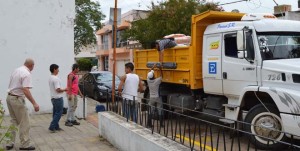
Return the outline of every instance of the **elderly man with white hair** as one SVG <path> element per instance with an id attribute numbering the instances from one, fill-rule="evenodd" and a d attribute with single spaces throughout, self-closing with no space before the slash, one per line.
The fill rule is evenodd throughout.
<path id="1" fill-rule="evenodd" d="M 11 125 L 15 127 L 19 127 L 20 150 L 35 150 L 35 148 L 31 143 L 29 132 L 30 128 L 29 117 L 28 108 L 27 110 L 26 103 L 25 98 L 26 98 L 30 101 L 33 106 L 35 111 L 38 112 L 39 110 L 39 106 L 36 102 L 30 91 L 32 87 L 31 71 L 33 70 L 34 66 L 34 60 L 30 58 L 28 58 L 27 60 L 26 58 L 24 65 L 14 70 L 10 77 L 7 98 L 6 100 L 11 119 Z M 13 149 L 15 143 L 16 133 L 16 129 L 11 129 L 12 137 L 11 141 L 7 144 L 6 149 L 6 150 L 10 150 Z"/>
<path id="2" fill-rule="evenodd" d="M 146 125 L 151 126 L 152 126 L 152 119 L 155 114 L 155 113 L 157 110 L 155 106 L 156 105 L 157 105 L 159 118 L 160 120 L 160 126 L 163 126 L 162 115 L 162 110 L 161 110 L 163 106 L 162 101 L 159 95 L 159 87 L 161 83 L 163 74 L 161 65 L 159 68 L 160 70 L 160 77 L 156 78 L 155 75 L 154 70 L 153 70 L 156 66 L 156 64 L 154 64 L 154 65 L 151 69 L 147 75 L 147 82 L 149 87 L 150 99 L 148 103 L 150 110 L 148 110 L 149 113 L 148 124 Z"/>

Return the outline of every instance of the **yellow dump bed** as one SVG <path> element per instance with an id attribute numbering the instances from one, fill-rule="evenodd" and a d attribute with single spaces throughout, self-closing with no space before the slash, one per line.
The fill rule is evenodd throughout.
<path id="1" fill-rule="evenodd" d="M 192 40 L 190 46 L 177 46 L 173 48 L 164 50 L 164 62 L 174 62 L 178 65 L 176 69 L 163 69 L 163 82 L 173 83 L 178 84 L 183 84 L 188 86 L 192 89 L 198 89 L 203 88 L 202 71 L 202 54 L 203 38 L 204 32 L 207 26 L 216 23 L 230 21 L 239 21 L 244 14 L 240 13 L 219 12 L 215 11 L 208 11 L 201 14 L 192 16 L 192 30 L 191 34 Z M 159 62 L 159 55 L 157 50 L 153 49 L 147 49 L 145 50 L 134 50 L 134 57 L 135 71 L 143 80 L 147 80 L 147 73 L 149 72 L 149 68 L 147 68 L 147 62 Z M 158 74 L 158 72 L 155 73 Z"/>

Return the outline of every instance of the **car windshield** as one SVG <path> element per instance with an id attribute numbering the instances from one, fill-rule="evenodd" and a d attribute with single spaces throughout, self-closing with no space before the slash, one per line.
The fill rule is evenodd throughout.
<path id="1" fill-rule="evenodd" d="M 110 73 L 97 73 L 93 75 L 95 76 L 95 78 L 98 83 L 103 82 L 108 82 L 113 80 L 113 75 Z M 119 81 L 119 79 L 116 75 L 115 77 L 115 80 L 118 81 Z"/>
<path id="2" fill-rule="evenodd" d="M 275 32 L 277 33 L 258 33 L 258 40 L 262 56 L 262 58 L 266 60 L 285 59 L 300 58 L 300 33 L 281 33 Z"/>

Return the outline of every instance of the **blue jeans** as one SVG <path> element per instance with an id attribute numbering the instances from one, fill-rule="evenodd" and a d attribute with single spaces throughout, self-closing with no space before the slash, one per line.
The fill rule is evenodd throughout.
<path id="1" fill-rule="evenodd" d="M 50 124 L 49 130 L 56 130 L 60 128 L 59 125 L 59 121 L 61 118 L 63 111 L 63 99 L 62 97 L 60 98 L 55 98 L 51 99 L 51 100 L 53 107 L 53 114 L 52 116 L 53 118 Z"/>
<path id="2" fill-rule="evenodd" d="M 132 121 L 137 122 L 137 110 L 135 101 L 131 100 L 123 99 L 122 108 L 123 116 L 128 119 L 130 119 L 131 117 Z"/>

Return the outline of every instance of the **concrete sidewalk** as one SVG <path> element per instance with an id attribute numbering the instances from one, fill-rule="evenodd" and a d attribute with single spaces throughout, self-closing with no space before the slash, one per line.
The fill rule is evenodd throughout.
<path id="1" fill-rule="evenodd" d="M 33 143 L 38 151 L 116 151 L 117 149 L 112 146 L 109 142 L 99 136 L 98 127 L 98 119 L 96 111 L 95 113 L 95 108 L 96 102 L 91 99 L 87 99 L 88 109 L 87 108 L 88 114 L 86 120 L 76 120 L 82 123 L 78 126 L 68 127 L 64 125 L 64 123 L 66 116 L 65 114 L 60 121 L 60 125 L 63 130 L 58 132 L 52 133 L 48 130 L 49 125 L 52 119 L 52 114 L 30 115 L 30 122 L 31 126 L 30 133 L 31 139 Z M 19 150 L 19 140 L 17 137 L 16 144 L 14 150 Z M 5 117 L 5 123 L 7 124 L 11 117 Z"/>

